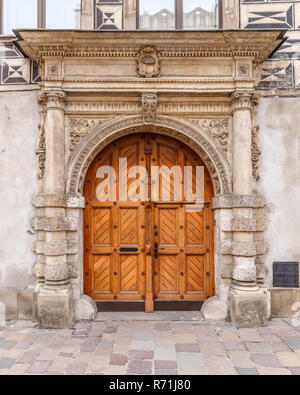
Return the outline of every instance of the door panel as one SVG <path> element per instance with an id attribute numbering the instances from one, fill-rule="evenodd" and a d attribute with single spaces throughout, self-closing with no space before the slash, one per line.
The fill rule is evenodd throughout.
<path id="1" fill-rule="evenodd" d="M 147 133 L 134 135 L 123 138 L 105 148 L 96 158 L 87 173 L 84 191 L 86 206 L 84 217 L 84 227 L 85 267 L 84 286 L 86 294 L 99 301 L 145 301 L 146 311 L 153 311 L 153 300 L 203 300 L 214 295 L 213 237 L 212 183 L 207 168 L 204 173 L 205 197 L 204 209 L 198 212 L 186 209 L 192 207 L 192 203 L 185 200 L 184 166 L 203 166 L 201 159 L 187 146 L 169 137 Z M 143 181 L 149 188 L 149 201 L 127 201 L 126 191 L 136 187 L 136 179 L 126 177 L 119 178 L 120 158 L 127 160 L 128 171 L 135 166 L 147 167 L 149 178 Z M 116 180 L 109 180 L 108 174 L 102 175 L 97 171 L 102 166 L 112 166 L 116 173 Z M 175 173 L 171 171 L 174 166 L 181 171 L 184 181 L 179 183 Z M 191 193 L 196 194 L 196 171 L 193 172 Z M 158 179 L 154 177 L 153 166 L 159 166 L 161 170 Z M 169 191 L 165 188 L 170 180 L 170 201 L 163 201 Z M 158 191 L 151 195 L 150 186 Z M 107 196 L 106 202 L 102 200 L 103 195 Z M 136 192 L 142 192 L 140 186 Z"/>

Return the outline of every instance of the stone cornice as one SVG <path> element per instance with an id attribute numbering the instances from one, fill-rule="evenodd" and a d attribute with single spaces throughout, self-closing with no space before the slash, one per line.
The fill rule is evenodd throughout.
<path id="1" fill-rule="evenodd" d="M 245 57 L 252 58 L 256 62 L 264 62 L 284 41 L 283 35 L 285 31 L 276 30 L 242 31 L 222 31 L 198 32 L 166 31 L 162 32 L 144 31 L 118 31 L 114 32 L 94 31 L 64 31 L 30 30 L 20 30 L 15 32 L 18 38 L 17 44 L 25 54 L 35 61 L 39 61 L 46 57 L 137 57 L 141 48 L 154 45 L 161 58 L 184 57 Z"/>

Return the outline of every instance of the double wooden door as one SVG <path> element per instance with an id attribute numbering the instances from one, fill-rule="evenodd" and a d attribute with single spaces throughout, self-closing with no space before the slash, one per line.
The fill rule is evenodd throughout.
<path id="1" fill-rule="evenodd" d="M 97 301 L 145 301 L 145 309 L 149 312 L 154 311 L 155 300 L 184 301 L 200 301 L 214 295 L 213 234 L 212 185 L 208 170 L 204 169 L 204 205 L 202 210 L 193 210 L 194 205 L 185 199 L 185 166 L 195 169 L 204 165 L 199 157 L 188 147 L 174 139 L 164 136 L 144 133 L 125 137 L 110 145 L 95 159 L 87 174 L 84 193 L 86 200 L 84 219 L 85 239 L 85 256 L 84 283 L 85 293 Z M 182 178 L 179 182 L 175 173 L 169 172 L 174 166 L 181 170 Z M 196 191 L 196 171 L 193 171 L 191 190 Z M 165 188 L 169 183 L 170 189 Z"/>

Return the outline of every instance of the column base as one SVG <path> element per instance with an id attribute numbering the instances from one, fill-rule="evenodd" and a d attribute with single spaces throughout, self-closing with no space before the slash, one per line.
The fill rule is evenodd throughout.
<path id="1" fill-rule="evenodd" d="M 74 324 L 74 316 L 73 295 L 71 289 L 56 290 L 52 290 L 42 289 L 37 296 L 37 316 L 38 324 L 40 329 L 65 329 L 72 328 Z"/>
<path id="2" fill-rule="evenodd" d="M 232 324 L 237 328 L 254 328 L 263 327 L 267 326 L 268 320 L 268 295 L 259 289 L 251 291 L 247 290 L 243 291 L 239 290 L 237 291 L 233 289 L 229 293 L 229 305 Z"/>

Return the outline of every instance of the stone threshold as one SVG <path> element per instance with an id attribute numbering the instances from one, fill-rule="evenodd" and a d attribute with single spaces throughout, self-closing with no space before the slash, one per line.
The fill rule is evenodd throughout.
<path id="1" fill-rule="evenodd" d="M 123 321 L 128 321 L 132 322 L 137 321 L 157 321 L 180 322 L 199 322 L 204 323 L 205 321 L 203 316 L 199 310 L 199 312 L 173 311 L 158 311 L 153 313 L 135 312 L 122 312 L 124 313 L 116 312 L 106 312 L 98 313 L 96 317 L 95 322 L 99 322 L 116 321 L 120 322 Z"/>

